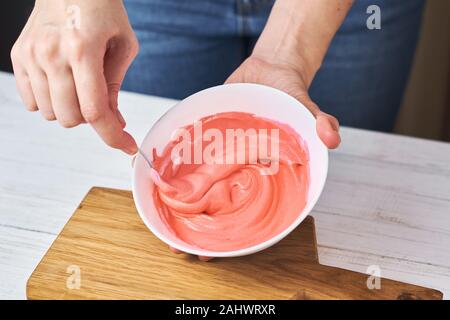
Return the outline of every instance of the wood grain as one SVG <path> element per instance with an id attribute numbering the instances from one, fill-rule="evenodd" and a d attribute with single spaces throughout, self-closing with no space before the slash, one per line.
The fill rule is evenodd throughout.
<path id="1" fill-rule="evenodd" d="M 244 257 L 224 259 L 216 259 L 206 263 L 187 255 L 175 255 L 168 250 L 167 246 L 150 233 L 138 216 L 130 192 L 103 188 L 92 188 L 27 282 L 27 295 L 29 299 L 403 299 L 442 299 L 442 294 L 438 291 L 385 279 L 381 279 L 381 289 L 369 290 L 366 284 L 368 275 L 320 265 L 318 259 L 313 218 L 309 217 L 293 232 L 278 244 L 262 252 Z M 80 271 L 80 289 L 67 288 L 67 281 L 71 274 L 67 272 L 69 266 L 77 266 Z"/>

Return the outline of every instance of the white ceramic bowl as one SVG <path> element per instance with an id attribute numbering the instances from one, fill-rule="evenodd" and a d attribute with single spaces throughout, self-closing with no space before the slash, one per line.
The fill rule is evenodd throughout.
<path id="1" fill-rule="evenodd" d="M 212 257 L 231 257 L 251 254 L 270 247 L 282 239 L 292 231 L 305 219 L 316 203 L 323 189 L 326 179 L 328 168 L 328 151 L 316 133 L 316 121 L 310 112 L 299 102 L 284 92 L 266 86 L 254 84 L 228 84 L 209 88 L 192 95 L 178 103 L 162 116 L 154 125 L 147 134 L 141 145 L 142 150 L 148 151 L 155 147 L 159 155 L 171 139 L 171 134 L 178 128 L 191 124 L 196 120 L 215 113 L 234 111 L 250 113 L 287 124 L 297 131 L 306 143 L 309 151 L 310 181 L 307 203 L 305 207 L 292 224 L 280 233 L 266 241 L 250 247 L 233 251 L 212 251 L 193 248 L 170 232 L 162 221 L 154 205 L 152 194 L 154 185 L 149 176 L 149 170 L 142 156 L 138 155 L 135 160 L 132 177 L 132 188 L 135 204 L 141 218 L 149 229 L 161 240 L 172 247 L 191 254 Z"/>

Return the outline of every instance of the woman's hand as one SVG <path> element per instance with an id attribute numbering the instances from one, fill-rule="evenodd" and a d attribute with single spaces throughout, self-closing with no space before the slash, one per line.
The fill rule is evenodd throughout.
<path id="1" fill-rule="evenodd" d="M 37 0 L 29 19 L 22 32 L 12 49 L 11 55 L 17 86 L 28 111 L 39 111 L 48 121 L 57 120 L 63 127 L 70 128 L 86 122 L 90 124 L 109 146 L 134 154 L 138 148 L 134 140 L 124 129 L 126 123 L 118 109 L 117 99 L 119 90 L 127 69 L 138 52 L 138 43 L 129 23 L 122 1 L 118 0 Z"/>
<path id="2" fill-rule="evenodd" d="M 336 118 L 321 111 L 317 105 L 311 100 L 308 94 L 308 86 L 304 76 L 301 71 L 291 65 L 282 63 L 270 62 L 252 55 L 227 79 L 226 83 L 236 83 L 238 82 L 263 84 L 278 89 L 287 93 L 298 100 L 306 106 L 317 119 L 316 125 L 317 133 L 326 146 L 331 149 L 338 147 L 340 143 L 339 124 Z"/>
<path id="3" fill-rule="evenodd" d="M 328 148 L 336 148 L 340 143 L 339 124 L 336 118 L 321 111 L 319 107 L 311 100 L 308 94 L 308 90 L 315 75 L 321 65 L 332 39 L 351 7 L 354 0 L 338 0 L 334 1 L 324 0 L 276 0 L 267 23 L 255 46 L 252 55 L 228 78 L 227 82 L 245 82 L 262 84 L 276 88 L 289 94 L 305 105 L 316 118 L 317 134 Z"/>
<path id="4" fill-rule="evenodd" d="M 198 259 L 202 261 L 206 261 L 204 262 L 214 259 L 213 257 L 199 256 L 198 255 Z M 173 253 L 178 254 L 185 253 L 181 251 L 172 247 L 169 247 L 169 248 Z"/>
<path id="5" fill-rule="evenodd" d="M 251 56 L 238 67 L 231 76 L 227 79 L 226 83 L 240 82 L 247 83 L 255 83 L 262 84 L 279 89 L 289 94 L 300 101 L 310 110 L 317 120 L 317 131 L 319 136 L 328 148 L 335 148 L 340 144 L 339 127 L 339 122 L 332 116 L 320 111 L 319 107 L 310 99 L 307 90 L 306 80 L 304 80 L 302 73 L 292 66 L 285 64 L 270 63 L 254 56 Z M 199 256 L 198 258 L 203 261 L 210 261 L 212 257 Z M 177 254 L 184 253 L 174 248 L 170 247 L 171 251 Z"/>
<path id="6" fill-rule="evenodd" d="M 311 100 L 308 94 L 308 90 L 314 77 L 322 62 L 332 38 L 344 19 L 354 0 L 338 0 L 334 1 L 324 0 L 276 0 L 267 23 L 255 46 L 252 55 L 237 68 L 225 82 L 229 83 L 238 82 L 263 84 L 283 91 L 291 95 L 305 105 L 317 119 L 316 126 L 319 136 L 328 148 L 336 148 L 340 143 L 339 124 L 336 118 L 321 111 L 319 107 Z M 212 259 L 211 257 L 199 257 L 200 260 L 206 261 Z M 177 249 L 171 248 L 174 253 L 181 253 Z"/>

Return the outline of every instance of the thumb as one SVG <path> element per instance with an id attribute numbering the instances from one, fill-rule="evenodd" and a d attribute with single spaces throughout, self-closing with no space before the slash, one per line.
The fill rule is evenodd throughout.
<path id="1" fill-rule="evenodd" d="M 243 82 L 242 79 L 241 75 L 241 71 L 240 68 L 238 68 L 225 80 L 224 84 L 235 83 Z"/>
<path id="2" fill-rule="evenodd" d="M 108 49 L 106 52 L 104 62 L 104 70 L 105 78 L 107 83 L 109 100 L 109 106 L 116 115 L 123 128 L 127 125 L 118 107 L 118 94 L 127 71 L 134 58 L 135 58 L 138 52 L 138 43 L 134 35 L 131 36 L 117 39 L 113 39 L 109 42 Z"/>
<path id="3" fill-rule="evenodd" d="M 338 147 L 341 143 L 341 139 L 339 131 L 339 125 L 338 120 L 334 117 L 324 112 L 320 112 L 316 118 L 316 129 L 318 134 L 320 138 L 329 149 L 334 149 Z"/>
<path id="4" fill-rule="evenodd" d="M 321 111 L 319 107 L 316 103 L 312 101 L 308 94 L 305 94 L 300 96 L 294 97 L 298 100 L 311 112 L 316 119 L 316 127 L 317 133 L 320 138 L 325 145 L 330 149 L 334 149 L 338 147 L 341 141 L 339 130 L 339 122 L 335 117 L 331 115 Z"/>
<path id="5" fill-rule="evenodd" d="M 109 105 L 111 109 L 115 114 L 122 127 L 122 129 L 126 127 L 126 122 L 124 118 L 119 110 L 118 105 L 118 96 L 121 84 L 115 83 L 110 83 L 107 85 L 108 87 Z"/>

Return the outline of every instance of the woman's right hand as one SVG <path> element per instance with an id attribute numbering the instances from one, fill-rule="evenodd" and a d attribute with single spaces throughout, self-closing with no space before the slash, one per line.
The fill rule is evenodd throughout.
<path id="1" fill-rule="evenodd" d="M 136 154 L 137 146 L 131 135 L 124 131 L 125 122 L 118 108 L 117 100 L 120 87 L 127 70 L 138 51 L 138 43 L 129 22 L 122 0 L 37 0 L 29 19 L 11 51 L 11 57 L 18 89 L 28 111 L 40 111 L 43 117 L 49 121 L 56 120 L 64 127 L 69 128 L 84 123 L 89 123 L 109 146 L 122 150 L 129 154 Z"/>

